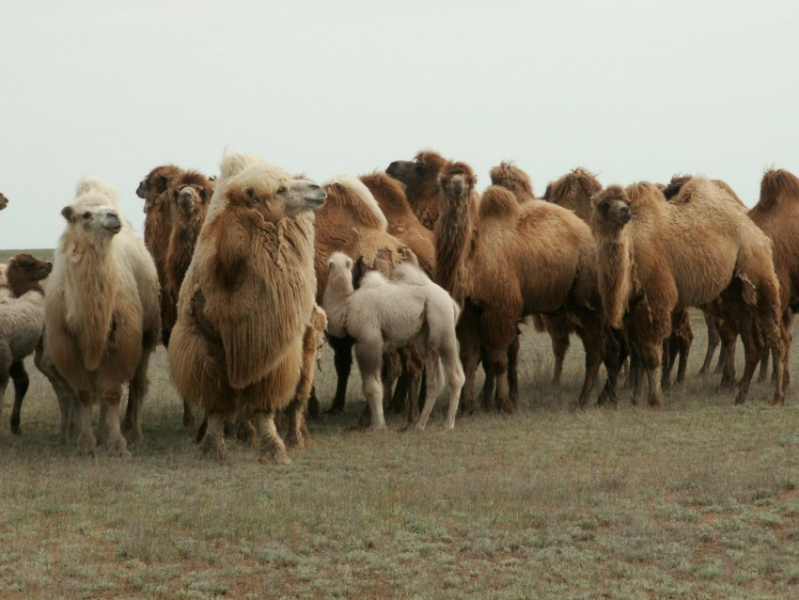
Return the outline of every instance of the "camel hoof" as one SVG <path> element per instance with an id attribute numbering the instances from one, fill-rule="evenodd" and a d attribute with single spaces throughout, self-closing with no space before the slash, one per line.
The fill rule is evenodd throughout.
<path id="1" fill-rule="evenodd" d="M 184 414 L 183 419 L 183 426 L 186 428 L 190 428 L 194 426 L 195 424 L 196 419 L 195 419 L 194 415 L 188 415 Z"/>
<path id="2" fill-rule="evenodd" d="M 259 461 L 263 464 L 272 464 L 280 466 L 287 466 L 291 464 L 291 458 L 285 453 L 274 453 L 268 452 L 263 454 L 259 457 Z"/>
<path id="3" fill-rule="evenodd" d="M 769 404 L 773 407 L 783 408 L 785 405 L 784 399 L 774 400 Z"/>
<path id="4" fill-rule="evenodd" d="M 305 445 L 304 441 L 301 437 L 293 436 L 289 436 L 285 441 L 285 445 L 287 449 L 298 450 L 305 450 Z"/>
<path id="5" fill-rule="evenodd" d="M 21 429 L 19 425 L 20 424 L 13 424 L 12 422 L 11 426 L 11 430 L 12 434 L 17 435 L 21 435 Z"/>
<path id="6" fill-rule="evenodd" d="M 325 412 L 325 414 L 331 415 L 340 414 L 344 412 L 344 407 L 340 405 L 332 404 Z"/>
<path id="7" fill-rule="evenodd" d="M 209 441 L 206 437 L 200 445 L 200 457 L 212 460 L 223 461 L 227 459 L 227 451 L 224 445 L 220 445 Z"/>

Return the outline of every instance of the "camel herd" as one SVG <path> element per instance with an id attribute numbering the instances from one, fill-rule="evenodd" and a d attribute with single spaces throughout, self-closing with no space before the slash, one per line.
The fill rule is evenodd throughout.
<path id="1" fill-rule="evenodd" d="M 74 439 L 79 453 L 93 454 L 98 446 L 121 456 L 143 439 L 142 416 L 150 355 L 159 342 L 167 346 L 172 380 L 184 400 L 184 426 L 193 425 L 197 407 L 205 415 L 198 437 L 205 455 L 225 457 L 227 423 L 256 447 L 263 462 L 289 463 L 288 448 L 303 448 L 310 440 L 306 419 L 321 410 L 312 388 L 316 358 L 325 339 L 333 350 L 338 383 L 328 411 L 343 410 L 354 349 L 367 405 L 360 425 L 385 428 L 384 410 L 405 411 L 409 425 L 423 430 L 444 383 L 450 396 L 445 427 L 452 428 L 457 414 L 488 410 L 514 411 L 518 403 L 519 324 L 531 316 L 538 331 L 550 334 L 554 358 L 553 384 L 559 383 L 571 333 L 578 335 L 585 352 L 585 373 L 576 406 L 617 401 L 620 373 L 627 363 L 634 404 L 641 400 L 646 376 L 649 406 L 660 407 L 675 363 L 682 382 L 691 339 L 687 307 L 701 308 L 708 324 L 709 349 L 702 370 L 708 372 L 718 342 L 723 386 L 737 386 L 736 403 L 744 402 L 758 363 L 763 379 L 772 360 L 775 405 L 783 405 L 788 382 L 789 328 L 799 293 L 799 179 L 785 170 L 768 170 L 763 177 L 759 202 L 749 211 L 726 182 L 679 175 L 666 184 L 643 182 L 605 187 L 586 169 L 576 169 L 548 185 L 542 198 L 535 196 L 529 175 L 507 161 L 490 170 L 491 184 L 480 194 L 472 167 L 429 150 L 362 177 L 339 176 L 321 186 L 248 154 L 226 154 L 216 179 L 172 165 L 157 166 L 145 176 L 135 193 L 144 200 L 144 240 L 139 239 L 119 209 L 116 189 L 96 177 L 80 179 L 73 202 L 61 211 L 65 224 L 52 264 L 19 254 L 5 266 L 6 283 L 0 287 L 0 402 L 10 379 L 16 389 L 11 431 L 20 433 L 20 409 L 29 382 L 22 360 L 30 354 L 53 386 L 61 411 L 60 440 Z M 734 353 L 738 335 L 744 344 L 743 377 L 736 379 Z M 125 383 L 129 392 L 124 418 L 119 408 Z M 482 390 L 474 389 L 480 365 L 486 374 Z M 92 408 L 99 404 L 98 426 L 92 429 Z M 602 364 L 606 379 L 593 399 Z M 9 203 L 0 193 L 0 211 Z"/>

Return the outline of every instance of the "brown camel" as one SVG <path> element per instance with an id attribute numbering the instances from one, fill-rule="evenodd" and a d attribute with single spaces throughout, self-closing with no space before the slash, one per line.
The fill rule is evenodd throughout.
<path id="1" fill-rule="evenodd" d="M 201 173 L 194 171 L 186 171 L 174 176 L 166 193 L 170 210 L 169 224 L 170 231 L 164 264 L 166 270 L 165 278 L 162 282 L 162 295 L 174 303 L 172 309 L 162 313 L 162 338 L 168 341 L 177 318 L 177 302 L 181 285 L 191 262 L 197 240 L 207 212 L 210 199 L 214 189 L 213 184 Z M 184 399 L 183 403 L 184 407 L 183 420 L 184 426 L 193 426 L 195 419 L 192 405 Z"/>
<path id="2" fill-rule="evenodd" d="M 441 216 L 436 227 L 437 260 L 436 279 L 464 308 L 458 331 L 466 380 L 464 399 L 467 411 L 474 403 L 474 376 L 480 355 L 480 344 L 484 347 L 486 361 L 496 380 L 498 402 L 503 410 L 512 412 L 516 408 L 510 397 L 508 375 L 508 351 L 515 340 L 517 323 L 526 316 L 537 313 L 546 315 L 560 311 L 574 321 L 586 351 L 586 373 L 578 404 L 585 407 L 603 358 L 603 333 L 599 298 L 595 275 L 595 248 L 589 227 L 570 211 L 548 203 L 536 201 L 520 205 L 512 193 L 500 186 L 490 186 L 480 200 L 474 188 L 476 179 L 469 165 L 460 162 L 449 164 L 439 175 L 443 201 Z M 618 365 L 608 365 L 610 389 L 614 389 Z"/>
<path id="3" fill-rule="evenodd" d="M 725 190 L 707 179 L 695 177 L 688 181 L 670 202 L 664 202 L 664 194 L 654 184 L 643 182 L 624 187 L 614 185 L 595 195 L 592 228 L 597 244 L 599 284 L 604 312 L 611 326 L 624 328 L 632 349 L 640 354 L 649 384 L 649 405 L 662 407 L 661 377 L 663 341 L 671 332 L 673 311 L 690 306 L 708 306 L 716 300 L 738 321 L 746 352 L 746 370 L 740 386 L 737 402 L 744 402 L 758 356 L 756 323 L 770 346 L 779 355 L 780 377 L 775 390 L 774 403 L 784 402 L 782 379 L 784 343 L 779 311 L 778 282 L 773 268 L 769 241 Z M 640 398 L 641 387 L 638 383 L 633 394 L 634 403 Z"/>
<path id="4" fill-rule="evenodd" d="M 0 210 L 4 209 L 8 206 L 9 202 L 7 198 L 4 194 L 0 193 Z"/>
<path id="5" fill-rule="evenodd" d="M 790 331 L 794 311 L 799 303 L 799 178 L 785 170 L 767 170 L 762 179 L 759 202 L 748 212 L 749 216 L 771 240 L 775 271 L 780 285 L 780 304 L 783 322 L 786 332 Z M 768 354 L 765 354 L 761 371 L 761 379 L 765 378 Z M 785 369 L 786 385 L 788 380 L 788 370 Z M 786 341 L 790 349 L 790 334 Z"/>
<path id="6" fill-rule="evenodd" d="M 419 152 L 413 161 L 393 161 L 386 170 L 387 174 L 405 185 L 407 199 L 411 207 L 424 227 L 433 231 L 441 209 L 441 198 L 438 183 L 439 172 L 447 165 L 447 160 L 436 152 L 428 150 Z"/>
<path id="7" fill-rule="evenodd" d="M 161 331 L 162 343 L 167 346 L 171 329 L 177 317 L 175 310 L 177 300 L 165 291 L 167 272 L 167 253 L 171 230 L 171 204 L 168 193 L 172 182 L 182 174 L 183 170 L 174 165 L 164 165 L 152 169 L 139 184 L 136 191 L 137 195 L 145 201 L 144 209 L 145 215 L 144 242 L 155 263 L 161 290 L 160 303 L 162 324 L 168 324 L 168 328 Z"/>
<path id="8" fill-rule="evenodd" d="M 520 204 L 530 201 L 535 199 L 533 187 L 531 179 L 525 171 L 517 167 L 508 161 L 503 161 L 499 165 L 492 168 L 489 174 L 492 185 L 500 186 L 512 192 Z"/>

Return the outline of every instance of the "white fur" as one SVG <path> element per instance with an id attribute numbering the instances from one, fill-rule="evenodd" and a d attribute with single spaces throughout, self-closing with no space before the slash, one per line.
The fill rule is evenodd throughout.
<path id="1" fill-rule="evenodd" d="M 386 218 L 373 195 L 363 182 L 359 178 L 349 174 L 343 174 L 335 177 L 323 184 L 323 186 L 334 184 L 339 184 L 352 190 L 366 206 L 373 213 L 380 223 L 380 230 L 387 231 L 388 224 Z"/>
<path id="2" fill-rule="evenodd" d="M 362 377 L 364 394 L 370 407 L 372 428 L 385 428 L 383 409 L 383 388 L 381 378 L 382 356 L 385 351 L 402 347 L 414 341 L 424 353 L 427 376 L 427 398 L 416 428 L 420 430 L 424 428 L 443 384 L 441 369 L 443 363 L 450 396 L 446 428 L 453 428 L 464 376 L 460 360 L 455 327 L 459 314 L 458 306 L 445 290 L 431 281 L 419 268 L 408 263 L 398 266 L 390 280 L 377 271 L 366 274 L 358 291 L 353 291 L 351 266 L 353 261 L 343 253 L 335 252 L 328 261 L 329 272 L 328 283 L 323 296 L 323 307 L 328 315 L 328 328 L 332 335 L 346 334 L 356 339 L 355 351 Z"/>

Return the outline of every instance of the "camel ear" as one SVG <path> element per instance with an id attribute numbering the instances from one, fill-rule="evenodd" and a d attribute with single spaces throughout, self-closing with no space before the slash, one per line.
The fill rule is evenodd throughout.
<path id="1" fill-rule="evenodd" d="M 70 222 L 74 221 L 74 217 L 75 213 L 73 207 L 69 206 L 67 206 L 62 209 L 61 213 L 64 218 L 69 222 Z"/>

